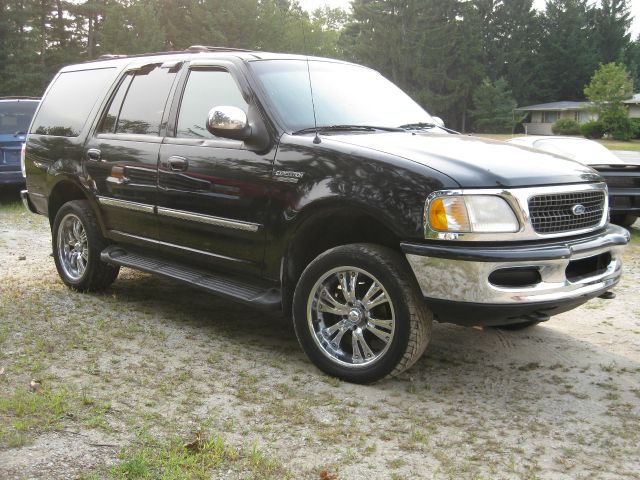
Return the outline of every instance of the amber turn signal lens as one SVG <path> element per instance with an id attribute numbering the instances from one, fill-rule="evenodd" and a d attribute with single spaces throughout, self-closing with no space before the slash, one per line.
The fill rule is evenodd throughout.
<path id="1" fill-rule="evenodd" d="M 448 225 L 446 212 L 444 204 L 441 198 L 436 198 L 431 204 L 429 214 L 429 221 L 432 228 L 436 230 L 441 230 L 445 231 L 448 229 Z"/>

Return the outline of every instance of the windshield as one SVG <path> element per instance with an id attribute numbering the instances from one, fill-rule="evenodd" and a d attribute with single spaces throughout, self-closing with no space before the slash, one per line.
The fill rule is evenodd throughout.
<path id="1" fill-rule="evenodd" d="M 37 101 L 21 101 L 15 100 L 13 101 L 4 101 L 0 102 L 0 135 L 13 135 L 19 133 L 26 133 L 28 129 L 38 103 Z"/>
<path id="2" fill-rule="evenodd" d="M 340 125 L 362 125 L 393 128 L 409 124 L 434 124 L 433 118 L 400 89 L 377 72 L 361 66 L 324 61 L 309 60 L 309 67 L 318 127 Z M 252 62 L 251 65 L 282 120 L 290 131 L 296 131 L 314 127 L 314 121 L 306 60 L 269 60 Z"/>

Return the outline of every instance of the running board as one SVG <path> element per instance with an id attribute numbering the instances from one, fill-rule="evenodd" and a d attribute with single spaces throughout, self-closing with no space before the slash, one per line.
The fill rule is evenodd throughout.
<path id="1" fill-rule="evenodd" d="M 127 267 L 155 274 L 179 281 L 221 296 L 227 298 L 267 309 L 281 309 L 281 292 L 276 288 L 246 283 L 234 277 L 200 269 L 131 251 L 121 245 L 111 245 L 101 252 L 101 260 L 112 265 Z"/>

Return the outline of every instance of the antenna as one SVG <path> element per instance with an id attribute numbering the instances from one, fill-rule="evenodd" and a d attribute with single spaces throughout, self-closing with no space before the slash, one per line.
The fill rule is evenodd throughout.
<path id="1" fill-rule="evenodd" d="M 300 18 L 303 37 L 304 47 L 307 69 L 309 86 L 310 90 L 312 107 L 314 124 L 315 136 L 313 140 L 313 144 L 317 144 L 321 143 L 321 139 L 319 136 L 317 122 L 313 92 L 310 69 L 309 55 L 305 52 L 308 52 L 308 45 L 305 27 L 303 17 Z M 276 1 L 275 5 L 277 9 L 281 14 L 284 18 L 287 12 L 284 12 L 280 5 Z"/>
<path id="2" fill-rule="evenodd" d="M 314 100 L 312 84 L 310 71 L 309 60 L 308 56 L 306 56 L 306 61 L 308 74 L 308 78 L 310 90 L 312 107 L 314 123 L 315 132 L 315 136 L 313 142 L 315 144 L 321 143 L 321 140 L 319 136 L 318 131 L 316 116 Z"/>
<path id="3" fill-rule="evenodd" d="M 309 57 L 307 53 L 308 49 L 307 39 L 303 20 L 301 17 L 301 22 L 303 37 L 307 69 L 309 86 L 310 90 L 312 107 L 314 124 L 315 134 L 313 141 L 314 144 L 321 144 L 321 139 L 319 136 L 316 115 L 312 83 L 310 70 L 310 66 Z"/>

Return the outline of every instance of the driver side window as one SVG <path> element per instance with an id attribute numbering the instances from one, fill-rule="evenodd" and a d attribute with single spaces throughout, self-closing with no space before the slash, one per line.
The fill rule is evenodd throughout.
<path id="1" fill-rule="evenodd" d="M 240 90 L 229 72 L 221 70 L 192 70 L 189 74 L 181 102 L 177 125 L 176 137 L 185 138 L 195 138 L 210 139 L 217 138 L 206 129 L 206 121 L 210 109 L 219 106 L 234 106 L 240 108 L 246 113 L 248 109 L 248 104 L 244 99 Z"/>

